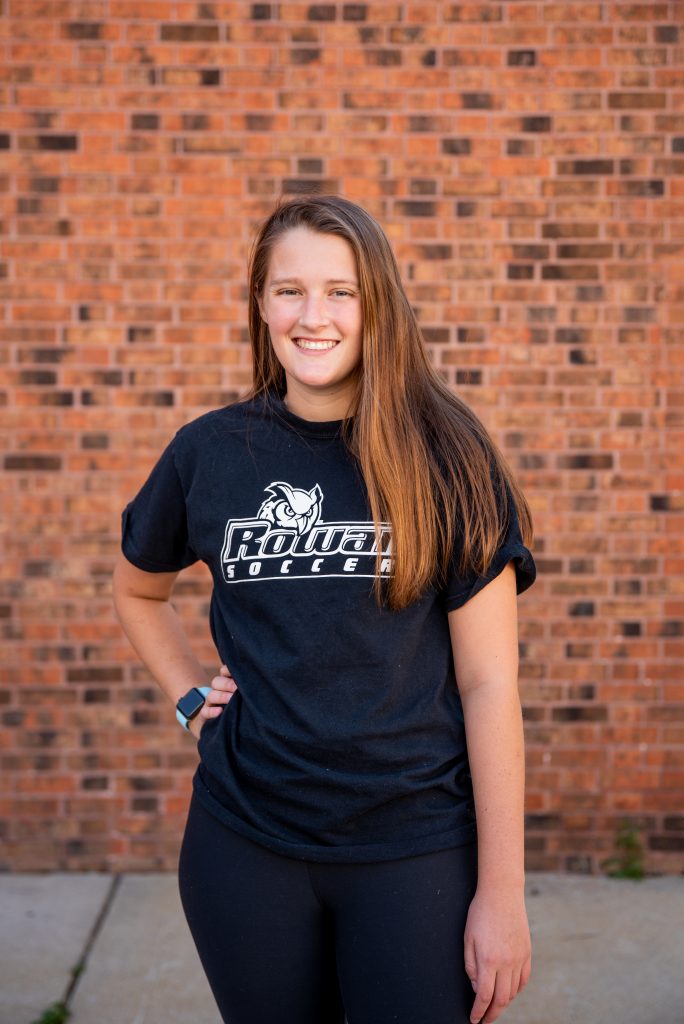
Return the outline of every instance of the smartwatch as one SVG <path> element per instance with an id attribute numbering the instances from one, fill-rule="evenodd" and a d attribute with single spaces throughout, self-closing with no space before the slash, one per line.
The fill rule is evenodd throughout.
<path id="1" fill-rule="evenodd" d="M 176 718 L 185 730 L 189 731 L 189 724 L 197 715 L 203 707 L 207 697 L 211 691 L 211 687 L 207 686 L 194 687 L 187 691 L 178 701 L 176 705 Z"/>

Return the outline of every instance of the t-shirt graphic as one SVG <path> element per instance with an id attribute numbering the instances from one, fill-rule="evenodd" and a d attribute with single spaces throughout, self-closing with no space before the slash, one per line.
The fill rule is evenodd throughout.
<path id="1" fill-rule="evenodd" d="M 353 576 L 374 577 L 379 543 L 382 555 L 381 574 L 388 577 L 391 569 L 391 534 L 389 524 L 381 523 L 378 539 L 373 522 L 325 522 L 322 518 L 323 491 L 317 483 L 309 490 L 296 487 L 283 481 L 274 481 L 264 489 L 266 496 L 254 518 L 229 520 L 226 525 L 221 560 L 223 578 L 228 583 L 270 579 L 338 577 Z"/>

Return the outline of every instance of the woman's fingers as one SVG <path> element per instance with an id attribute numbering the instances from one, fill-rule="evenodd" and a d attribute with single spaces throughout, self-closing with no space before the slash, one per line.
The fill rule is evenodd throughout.
<path id="1" fill-rule="evenodd" d="M 218 717 L 232 698 L 237 690 L 237 686 L 227 666 L 222 664 L 218 674 L 213 677 L 210 682 L 211 689 L 195 721 L 199 721 L 197 726 L 191 725 L 191 730 L 197 739 L 203 721 Z"/>
<path id="2" fill-rule="evenodd" d="M 477 1024 L 482 1020 L 484 1015 L 491 1003 L 494 991 L 494 978 L 489 972 L 478 970 L 476 997 L 471 1012 L 470 1019 L 473 1024 Z"/>

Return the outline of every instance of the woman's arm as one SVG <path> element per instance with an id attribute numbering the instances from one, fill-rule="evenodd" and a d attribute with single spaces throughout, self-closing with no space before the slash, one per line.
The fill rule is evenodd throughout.
<path id="1" fill-rule="evenodd" d="M 463 706 L 469 758 L 474 791 L 478 839 L 478 887 L 469 911 L 465 935 L 465 968 L 477 993 L 470 1020 L 491 1024 L 528 981 L 531 968 L 531 944 L 524 902 L 524 754 L 522 717 L 517 685 L 518 655 L 516 586 L 514 566 L 510 562 L 505 569 L 464 605 L 448 614 L 457 682 Z"/>
<path id="2" fill-rule="evenodd" d="M 235 684 L 225 666 L 219 675 L 208 681 L 204 670 L 192 651 L 181 623 L 169 599 L 178 573 L 152 573 L 140 570 L 119 553 L 113 576 L 113 597 L 117 614 L 124 631 L 139 657 L 174 706 L 181 696 L 194 686 L 211 685 L 212 689 L 202 710 L 190 724 L 190 730 L 197 739 L 205 720 L 219 715 L 235 690 Z"/>

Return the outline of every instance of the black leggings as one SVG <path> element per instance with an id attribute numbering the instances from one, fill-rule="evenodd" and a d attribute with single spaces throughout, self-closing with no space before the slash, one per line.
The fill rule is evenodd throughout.
<path id="1" fill-rule="evenodd" d="M 472 844 L 432 854 L 370 864 L 334 864 L 300 861 L 276 854 L 230 830 L 206 810 L 193 793 L 179 860 L 179 887 L 183 908 L 206 975 L 226 1024 L 342 1024 L 347 1013 L 348 1024 L 467 1024 L 475 996 L 464 969 L 463 936 L 468 908 L 476 887 L 476 846 Z"/>

